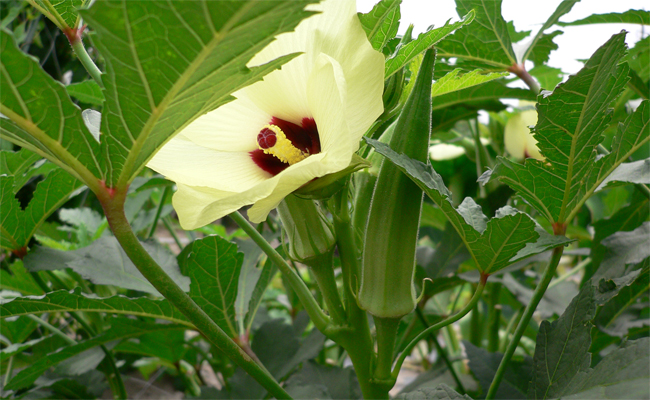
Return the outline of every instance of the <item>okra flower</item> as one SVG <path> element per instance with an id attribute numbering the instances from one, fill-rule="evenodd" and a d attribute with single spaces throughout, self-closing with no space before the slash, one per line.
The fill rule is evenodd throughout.
<path id="1" fill-rule="evenodd" d="M 528 158 L 534 158 L 538 160 L 543 160 L 544 158 L 541 154 L 537 146 L 537 141 L 531 133 L 529 127 L 537 123 L 537 110 L 524 110 L 510 117 L 505 127 L 504 138 L 505 147 L 509 154 L 518 160 L 522 160 Z M 527 102 L 520 102 L 520 106 L 531 106 L 535 103 Z"/>
<path id="2" fill-rule="evenodd" d="M 248 211 L 249 220 L 260 223 L 284 197 L 316 178 L 345 169 L 349 164 L 363 134 L 383 111 L 382 99 L 384 68 L 384 56 L 372 48 L 358 19 L 354 0 L 329 0 L 308 9 L 322 12 L 301 22 L 294 32 L 283 34 L 250 61 L 248 66 L 259 65 L 286 54 L 298 52 L 304 53 L 265 77 L 262 81 L 234 93 L 235 100 L 196 119 L 162 148 L 149 163 L 149 167 L 176 182 L 178 189 L 173 198 L 173 204 L 184 229 L 193 229 L 207 224 L 246 205 L 254 204 Z"/>

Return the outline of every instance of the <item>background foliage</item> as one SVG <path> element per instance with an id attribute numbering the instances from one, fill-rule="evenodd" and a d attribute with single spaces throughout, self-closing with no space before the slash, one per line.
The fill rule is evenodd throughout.
<path id="1" fill-rule="evenodd" d="M 10 1 L 0 2 L 0 244 L 2 248 L 0 278 L 0 360 L 3 398 L 95 398 L 119 394 L 124 381 L 131 397 L 138 394 L 137 380 L 169 382 L 172 389 L 194 398 L 264 398 L 268 392 L 199 333 L 193 324 L 141 274 L 108 228 L 102 205 L 92 192 L 131 183 L 125 195 L 125 216 L 149 255 L 239 346 L 257 357 L 293 398 L 360 398 L 361 390 L 343 348 L 314 328 L 293 289 L 269 257 L 229 217 L 194 231 L 181 230 L 170 202 L 173 184 L 143 167 L 162 144 L 198 116 L 232 100 L 231 93 L 263 77 L 296 55 L 291 55 L 249 70 L 245 63 L 281 32 L 289 31 L 311 13 L 303 11 L 307 2 L 185 2 L 105 0 L 88 7 L 84 0 Z M 390 392 L 401 399 L 485 398 L 516 327 L 541 282 L 553 248 L 567 246 L 533 319 L 527 324 L 495 398 L 643 398 L 649 396 L 650 256 L 649 236 L 650 130 L 650 38 L 644 37 L 628 49 L 623 31 L 601 45 L 575 76 L 545 65 L 563 26 L 623 22 L 650 25 L 649 13 L 641 10 L 596 15 L 576 21 L 562 22 L 576 1 L 564 0 L 535 36 L 517 30 L 501 16 L 501 0 L 456 0 L 458 18 L 413 38 L 410 32 L 396 38 L 400 17 L 400 0 L 383 0 L 359 18 L 373 47 L 386 55 L 384 112 L 370 130 L 360 153 L 376 165 L 349 178 L 355 221 L 364 219 L 363 186 L 374 182 L 381 159 L 392 162 L 426 193 L 420 222 L 415 283 L 423 293 L 415 311 L 400 320 L 395 353 L 408 349 L 404 367 L 418 376 Z M 437 54 L 432 91 L 432 145 L 453 144 L 455 156 L 434 157 L 426 164 L 391 150 L 384 135 L 402 112 L 422 62 L 422 53 L 434 44 Z M 524 101 L 534 102 L 538 117 L 533 130 L 544 160 L 518 159 L 506 150 L 508 124 L 529 107 Z M 422 339 L 414 349 L 407 345 L 427 328 L 467 305 L 479 281 L 479 273 L 492 275 L 471 315 Z M 69 45 L 67 35 L 83 23 L 90 26 L 83 37 L 91 58 L 103 72 L 100 83 L 92 79 Z M 256 229 L 282 254 L 286 254 L 278 216 L 274 213 Z M 321 299 L 312 271 L 295 263 L 309 289 Z M 341 259 L 333 259 L 339 285 Z"/>

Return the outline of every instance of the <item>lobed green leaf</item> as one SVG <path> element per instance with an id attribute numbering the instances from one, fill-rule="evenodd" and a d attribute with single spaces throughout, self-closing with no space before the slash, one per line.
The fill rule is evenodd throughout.
<path id="1" fill-rule="evenodd" d="M 629 23 L 645 25 L 650 25 L 650 12 L 645 10 L 637 10 L 631 9 L 621 13 L 594 14 L 588 17 L 578 20 L 570 22 L 558 22 L 557 24 L 561 26 L 570 26 L 594 24 L 609 23 Z"/>
<path id="2" fill-rule="evenodd" d="M 358 13 L 359 19 L 366 34 L 370 42 L 375 50 L 381 51 L 388 41 L 397 35 L 401 15 L 400 10 L 401 0 L 380 0 L 369 13 Z"/>
<path id="3" fill-rule="evenodd" d="M 450 24 L 448 20 L 444 26 L 436 29 L 432 29 L 420 34 L 418 38 L 406 44 L 398 49 L 395 55 L 386 60 L 385 69 L 385 77 L 386 79 L 408 64 L 414 58 L 429 48 L 435 45 L 443 39 L 458 29 L 472 22 L 474 18 L 474 12 L 468 9 L 460 21 Z"/>
<path id="4" fill-rule="evenodd" d="M 239 278 L 244 258 L 243 253 L 238 252 L 237 245 L 217 236 L 209 236 L 193 242 L 185 248 L 178 258 L 180 266 L 188 275 L 191 280 L 189 295 L 220 327 L 232 337 L 238 337 L 235 303 L 237 297 Z"/>
<path id="5" fill-rule="evenodd" d="M 78 287 L 71 291 L 60 290 L 48 293 L 42 296 L 28 296 L 5 300 L 0 300 L 0 317 L 5 318 L 16 316 L 49 312 L 72 312 L 76 311 L 93 312 L 104 312 L 110 314 L 125 314 L 166 320 L 189 327 L 193 327 L 178 310 L 165 300 L 154 300 L 144 297 L 134 299 L 119 295 L 106 298 L 100 298 L 87 295 L 81 292 L 81 288 Z"/>
<path id="6" fill-rule="evenodd" d="M 100 86 L 93 80 L 89 80 L 77 83 L 73 83 L 65 87 L 68 94 L 82 102 L 98 106 L 102 105 L 105 99 Z"/>
<path id="7" fill-rule="evenodd" d="M 491 274 L 517 261 L 571 241 L 563 237 L 550 235 L 542 229 L 526 214 L 507 206 L 498 210 L 494 219 L 488 220 L 480 208 L 471 198 L 467 198 L 455 209 L 451 202 L 451 194 L 445 185 L 441 177 L 431 166 L 397 153 L 381 142 L 366 138 L 367 142 L 393 163 L 416 183 L 442 210 L 463 240 L 481 272 Z"/>
<path id="8" fill-rule="evenodd" d="M 51 78 L 40 66 L 36 60 L 22 52 L 16 45 L 11 35 L 5 31 L 0 31 L 0 51 L 3 55 L 0 61 L 0 86 L 4 87 L 0 94 L 0 113 L 9 118 L 0 118 L 0 137 L 8 140 L 47 158 L 75 175 L 89 179 L 93 176 L 99 179 L 103 177 L 99 144 L 86 127 L 81 117 L 81 110 L 72 103 L 63 85 Z"/>
<path id="9" fill-rule="evenodd" d="M 303 10 L 310 0 L 261 2 L 253 1 L 211 1 L 173 2 L 161 0 L 142 1 L 109 0 L 96 3 L 81 14 L 96 32 L 94 42 L 105 60 L 106 72 L 103 76 L 105 101 L 102 119 L 102 153 L 108 162 L 105 167 L 107 185 L 111 187 L 130 183 L 147 162 L 162 145 L 197 117 L 232 100 L 231 93 L 260 79 L 296 55 L 289 55 L 258 67 L 248 69 L 245 64 L 257 53 L 272 41 L 275 35 L 291 30 L 304 18 L 312 14 Z"/>
<path id="10" fill-rule="evenodd" d="M 628 65 L 618 63 L 626 50 L 624 32 L 614 36 L 594 53 L 583 69 L 564 83 L 557 86 L 552 94 L 545 92 L 538 97 L 538 122 L 534 129 L 536 141 L 545 161 L 528 159 L 523 166 L 501 157 L 491 176 L 507 184 L 550 221 L 563 223 L 571 218 L 595 188 L 591 189 L 585 184 L 595 167 L 596 148 L 602 139 L 602 134 L 612 116 L 606 111 L 610 104 L 622 91 L 627 81 Z"/>
<path id="11" fill-rule="evenodd" d="M 437 47 L 439 57 L 456 57 L 460 59 L 468 59 L 476 63 L 475 67 L 481 67 L 485 69 L 495 69 L 506 70 L 517 62 L 508 30 L 508 26 L 502 16 L 501 11 L 502 0 L 456 0 L 456 8 L 459 16 L 467 14 L 471 10 L 475 10 L 475 21 L 471 29 L 460 30 L 449 37 Z"/>
<path id="12" fill-rule="evenodd" d="M 24 388 L 30 385 L 48 369 L 85 351 L 106 343 L 131 337 L 137 337 L 147 333 L 173 330 L 180 329 L 187 329 L 184 325 L 147 323 L 130 319 L 115 319 L 111 321 L 111 328 L 103 333 L 93 338 L 77 344 L 66 347 L 43 358 L 26 368 L 22 370 L 7 383 L 4 389 L 11 390 L 16 390 Z"/>

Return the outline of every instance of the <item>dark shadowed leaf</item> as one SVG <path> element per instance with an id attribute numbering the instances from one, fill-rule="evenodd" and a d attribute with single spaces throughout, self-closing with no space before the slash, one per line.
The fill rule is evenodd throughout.
<path id="1" fill-rule="evenodd" d="M 411 392 L 400 394 L 394 398 L 396 399 L 405 400 L 472 400 L 468 395 L 461 395 L 445 384 L 440 384 L 435 387 L 422 388 Z"/>
<path id="2" fill-rule="evenodd" d="M 543 320 L 539 331 L 535 350 L 532 380 L 529 386 L 528 398 L 541 399 L 560 397 L 575 375 L 588 370 L 590 365 L 591 356 L 588 352 L 591 341 L 590 333 L 592 326 L 591 321 L 594 317 L 596 309 L 593 285 L 586 285 L 574 299 L 560 318 L 552 323 Z"/>
<path id="3" fill-rule="evenodd" d="M 189 293 L 191 298 L 225 331 L 232 337 L 238 337 L 235 307 L 240 273 L 244 257 L 243 253 L 238 252 L 237 245 L 217 236 L 209 236 L 193 242 L 185 248 L 179 256 L 179 262 L 181 269 L 190 276 L 191 282 Z"/>
<path id="4" fill-rule="evenodd" d="M 0 270 L 0 288 L 4 290 L 9 290 L 18 292 L 24 295 L 39 295 L 43 293 L 43 291 L 34 280 L 34 279 L 25 268 L 21 260 L 17 260 L 8 267 L 9 271 L 5 271 L 4 269 Z"/>
<path id="5" fill-rule="evenodd" d="M 48 369 L 83 352 L 103 344 L 131 337 L 136 337 L 149 332 L 173 330 L 178 329 L 186 329 L 186 326 L 181 325 L 146 323 L 140 321 L 129 319 L 113 319 L 111 322 L 111 328 L 99 335 L 91 339 L 72 345 L 66 347 L 41 359 L 30 366 L 20 371 L 5 387 L 5 389 L 12 390 L 20 389 L 30 385 Z"/>
<path id="6" fill-rule="evenodd" d="M 595 321 L 596 326 L 602 331 L 612 336 L 617 336 L 622 337 L 628 334 L 630 329 L 639 327 L 650 324 L 650 320 L 646 317 L 639 318 L 638 313 L 630 309 L 636 305 L 642 307 L 648 303 L 643 298 L 647 295 L 650 288 L 650 258 L 646 258 L 634 272 L 639 272 L 636 274 L 631 273 L 621 278 L 612 280 L 619 286 L 615 297 L 611 298 L 598 312 Z M 630 275 L 630 279 L 624 279 L 628 277 Z"/>
<path id="7" fill-rule="evenodd" d="M 112 285 L 128 289 L 136 290 L 160 296 L 158 292 L 142 275 L 128 257 L 115 238 L 111 236 L 106 236 L 97 240 L 87 247 L 70 251 L 62 251 L 44 247 L 37 247 L 25 257 L 25 267 L 31 271 L 54 270 L 70 268 L 92 282 L 99 285 Z M 190 291 L 190 279 L 181 274 L 174 256 L 158 242 L 152 241 L 142 242 L 144 248 L 172 279 L 185 291 Z"/>
<path id="8" fill-rule="evenodd" d="M 154 300 L 144 297 L 133 299 L 121 295 L 105 298 L 92 297 L 82 293 L 79 287 L 69 292 L 64 290 L 54 291 L 42 296 L 29 296 L 0 301 L 0 317 L 4 318 L 8 317 L 47 312 L 69 312 L 73 311 L 100 312 L 141 316 L 167 320 L 179 324 L 191 326 L 180 312 L 165 300 Z"/>
<path id="9" fill-rule="evenodd" d="M 323 399 L 339 399 L 343 400 L 352 399 L 360 399 L 362 396 L 357 378 L 352 368 L 341 368 L 321 365 L 311 361 L 304 364 L 301 370 L 289 378 L 286 384 L 286 391 L 295 398 L 314 398 L 319 391 L 323 394 L 317 397 Z"/>
<path id="10" fill-rule="evenodd" d="M 650 379 L 650 338 L 646 337 L 638 340 L 627 341 L 618 349 L 605 356 L 594 368 L 578 374 L 574 377 L 562 394 L 562 399 L 643 399 L 650 398 L 650 387 L 647 383 Z"/>
<path id="11" fill-rule="evenodd" d="M 532 373 L 532 359 L 528 357 L 522 360 L 514 360 L 509 364 L 502 381 L 496 394 L 496 398 L 503 399 L 522 399 L 526 397 L 527 389 Z M 503 353 L 491 353 L 475 346 L 471 343 L 467 341 L 463 341 L 469 362 L 469 367 L 472 373 L 478 379 L 483 391 L 481 399 L 485 397 L 503 356 Z"/>
<path id="12" fill-rule="evenodd" d="M 364 14 L 359 12 L 359 19 L 363 27 L 370 42 L 375 50 L 381 51 L 388 41 L 396 36 L 401 16 L 400 11 L 401 0 L 382 0 L 376 4 L 370 12 Z"/>
<path id="13" fill-rule="evenodd" d="M 130 182 L 161 145 L 195 118 L 231 100 L 231 93 L 258 80 L 293 57 L 287 56 L 259 67 L 248 69 L 245 64 L 278 34 L 292 29 L 310 13 L 302 11 L 308 1 L 279 1 L 267 2 L 245 1 L 196 1 L 188 2 L 111 0 L 98 2 L 81 14 L 95 31 L 94 42 L 105 60 L 106 72 L 103 76 L 105 101 L 102 119 L 102 151 L 112 162 L 106 166 L 107 184 L 112 187 L 119 181 L 123 184 Z"/>

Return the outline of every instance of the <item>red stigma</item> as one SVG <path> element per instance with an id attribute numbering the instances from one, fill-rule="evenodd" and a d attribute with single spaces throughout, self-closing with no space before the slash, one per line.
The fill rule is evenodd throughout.
<path id="1" fill-rule="evenodd" d="M 257 141 L 259 145 L 262 149 L 267 149 L 272 147 L 276 144 L 277 140 L 275 132 L 274 132 L 268 128 L 263 128 L 260 132 L 257 137 Z"/>

